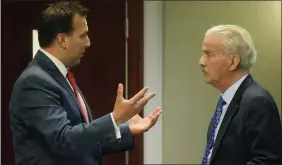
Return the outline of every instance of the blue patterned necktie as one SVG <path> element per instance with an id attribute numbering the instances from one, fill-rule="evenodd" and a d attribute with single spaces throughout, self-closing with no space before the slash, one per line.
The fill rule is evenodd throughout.
<path id="1" fill-rule="evenodd" d="M 208 161 L 208 157 L 210 153 L 211 148 L 214 144 L 215 138 L 214 140 L 215 134 L 215 132 L 220 120 L 220 118 L 222 111 L 223 106 L 226 104 L 224 100 L 223 100 L 221 96 L 219 100 L 220 101 L 218 101 L 215 114 L 214 114 L 211 128 L 210 132 L 210 136 L 208 142 L 206 146 L 205 153 L 202 161 L 202 165 L 206 165 Z"/>

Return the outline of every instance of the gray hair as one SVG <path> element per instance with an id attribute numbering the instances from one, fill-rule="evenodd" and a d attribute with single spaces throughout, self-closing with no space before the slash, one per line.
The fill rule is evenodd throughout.
<path id="1" fill-rule="evenodd" d="M 224 50 L 224 54 L 236 54 L 240 56 L 240 61 L 239 68 L 242 69 L 250 70 L 250 69 L 255 62 L 257 57 L 257 52 L 251 37 L 248 31 L 245 29 L 239 26 L 235 25 L 219 25 L 213 27 L 206 32 L 206 35 L 213 34 L 217 34 L 223 37 L 224 41 L 223 44 Z"/>

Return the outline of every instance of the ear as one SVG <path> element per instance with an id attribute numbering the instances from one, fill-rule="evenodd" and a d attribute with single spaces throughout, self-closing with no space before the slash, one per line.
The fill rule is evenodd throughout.
<path id="1" fill-rule="evenodd" d="M 66 49 L 67 47 L 66 39 L 66 35 L 62 33 L 59 33 L 56 38 L 57 38 L 57 41 L 59 45 L 62 49 Z"/>
<path id="2" fill-rule="evenodd" d="M 229 61 L 229 70 L 232 71 L 236 70 L 239 66 L 240 62 L 240 56 L 238 55 L 231 55 Z"/>

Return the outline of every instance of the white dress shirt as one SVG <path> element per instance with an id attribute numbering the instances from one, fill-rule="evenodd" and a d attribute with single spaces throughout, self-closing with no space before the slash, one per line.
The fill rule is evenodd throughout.
<path id="1" fill-rule="evenodd" d="M 215 131 L 215 135 L 214 139 L 215 141 L 218 133 L 218 131 L 225 115 L 228 107 L 234 96 L 239 87 L 243 81 L 248 75 L 247 73 L 245 76 L 244 76 L 235 83 L 230 87 L 222 94 L 221 95 L 223 99 L 226 103 L 223 107 L 221 117 L 220 115 L 220 120 L 218 125 Z M 213 146 L 210 151 L 210 153 L 208 157 L 208 164 L 209 164 L 213 149 Z"/>
<path id="2" fill-rule="evenodd" d="M 49 57 L 49 58 L 56 66 L 62 74 L 66 79 L 66 80 L 72 89 L 73 89 L 68 80 L 66 76 L 68 71 L 67 70 L 67 69 L 63 63 L 55 57 L 46 51 L 42 49 L 39 50 L 48 57 Z M 116 135 L 117 139 L 121 138 L 121 135 L 120 130 L 115 121 L 113 117 L 112 113 L 110 114 L 112 119 L 115 130 Z M 83 106 L 85 106 L 85 104 L 82 98 L 80 93 L 78 91 L 78 94 L 83 103 Z"/>

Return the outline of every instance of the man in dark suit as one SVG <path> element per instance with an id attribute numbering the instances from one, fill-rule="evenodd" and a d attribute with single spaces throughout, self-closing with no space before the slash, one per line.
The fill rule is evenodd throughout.
<path id="1" fill-rule="evenodd" d="M 16 164 L 29 165 L 68 165 L 72 164 L 79 165 L 93 165 L 100 164 L 102 155 L 123 151 L 133 148 L 133 136 L 147 131 L 154 125 L 162 111 L 160 108 L 156 108 L 152 114 L 145 118 L 141 118 L 138 114 L 155 93 L 144 94 L 149 88 L 144 88 L 129 100 L 123 99 L 123 88 L 122 83 L 118 85 L 116 101 L 114 107 L 113 112 L 95 120 L 92 119 L 90 111 L 85 99 L 76 84 L 70 68 L 78 64 L 86 49 L 90 44 L 88 36 L 88 28 L 86 19 L 87 13 L 87 9 L 78 3 L 60 2 L 49 6 L 42 14 L 40 25 L 38 30 L 39 34 L 39 43 L 41 48 L 17 80 L 14 86 L 10 102 L 10 110 L 11 124 L 13 136 Z"/>
<path id="2" fill-rule="evenodd" d="M 225 165 L 232 164 L 236 165 L 241 164 L 281 164 L 281 123 L 277 107 L 270 93 L 255 81 L 250 74 L 250 70 L 256 59 L 257 53 L 252 40 L 248 32 L 241 27 L 234 25 L 220 25 L 214 27 L 207 31 L 203 42 L 202 51 L 202 55 L 199 62 L 203 72 L 206 83 L 210 84 L 220 91 L 221 95 L 217 104 L 214 116 L 212 117 L 208 131 L 207 143 L 202 162 L 202 164 L 220 164 Z"/>

